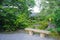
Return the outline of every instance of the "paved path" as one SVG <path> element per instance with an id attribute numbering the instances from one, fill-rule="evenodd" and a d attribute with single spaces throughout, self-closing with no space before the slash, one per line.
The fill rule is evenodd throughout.
<path id="1" fill-rule="evenodd" d="M 40 38 L 39 35 L 35 35 L 31 36 L 25 33 L 23 33 L 19 32 L 21 33 L 17 33 L 7 34 L 1 34 L 0 32 L 0 40 L 56 40 L 56 39 L 48 37 L 44 38 Z"/>

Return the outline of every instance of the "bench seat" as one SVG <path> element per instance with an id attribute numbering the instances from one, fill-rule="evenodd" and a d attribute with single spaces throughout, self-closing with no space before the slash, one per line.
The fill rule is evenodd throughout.
<path id="1" fill-rule="evenodd" d="M 44 30 L 35 29 L 29 28 L 25 28 L 25 31 L 26 29 L 29 33 L 29 35 L 33 35 L 33 32 L 37 32 L 40 33 L 40 37 L 45 37 L 46 34 L 50 34 L 50 31 Z"/>

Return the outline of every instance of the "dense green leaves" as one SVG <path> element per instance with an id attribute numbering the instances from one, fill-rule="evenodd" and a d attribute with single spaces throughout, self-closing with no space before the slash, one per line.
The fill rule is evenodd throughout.
<path id="1" fill-rule="evenodd" d="M 27 22 L 28 23 L 27 21 L 29 20 L 29 16 L 28 9 L 26 2 L 26 0 L 2 0 L 2 3 L 0 3 L 0 31 L 13 31 L 23 28 L 27 27 L 28 26 Z"/>
<path id="2" fill-rule="evenodd" d="M 29 16 L 30 12 L 28 11 L 28 7 L 33 7 L 35 3 L 34 4 L 34 0 L 0 0 L 1 1 L 0 4 L 0 30 L 3 31 L 14 31 L 18 29 L 22 29 L 26 27 L 35 28 L 36 25 L 36 28 L 41 29 L 46 29 L 48 27 L 48 23 L 51 22 L 53 24 L 55 24 L 56 28 L 55 26 L 55 31 L 56 31 L 60 32 L 59 28 L 60 30 L 60 1 L 58 0 L 42 0 L 42 4 L 41 4 L 43 8 L 41 12 L 35 16 L 34 17 L 30 17 L 29 19 Z"/>
<path id="3" fill-rule="evenodd" d="M 60 1 L 58 0 L 45 0 L 49 3 L 44 2 L 42 3 L 43 9 L 41 13 L 42 15 L 43 13 L 45 17 L 45 21 L 46 20 L 52 19 L 51 20 L 50 22 L 54 24 L 55 24 L 56 28 L 55 31 L 59 31 L 60 32 L 59 28 L 60 30 Z"/>
<path id="4" fill-rule="evenodd" d="M 26 0 L 27 6 L 29 7 L 33 7 L 35 4 L 34 0 Z"/>

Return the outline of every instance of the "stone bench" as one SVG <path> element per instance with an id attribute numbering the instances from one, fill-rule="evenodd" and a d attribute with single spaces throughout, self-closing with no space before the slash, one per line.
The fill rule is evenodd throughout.
<path id="1" fill-rule="evenodd" d="M 29 35 L 33 35 L 33 32 L 37 32 L 40 33 L 40 37 L 45 37 L 47 35 L 45 34 L 50 34 L 50 31 L 45 30 L 41 30 L 29 28 L 25 28 L 25 30 L 29 32 Z"/>

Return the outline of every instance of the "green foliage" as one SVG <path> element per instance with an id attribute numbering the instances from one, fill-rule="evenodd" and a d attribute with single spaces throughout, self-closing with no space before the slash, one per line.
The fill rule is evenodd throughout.
<path id="1" fill-rule="evenodd" d="M 43 8 L 40 15 L 43 14 L 43 16 L 46 18 L 44 20 L 50 21 L 49 22 L 51 22 L 52 24 L 55 24 L 56 27 L 55 27 L 55 30 L 54 29 L 50 29 L 50 31 L 53 31 L 52 33 L 52 35 L 54 34 L 55 35 L 56 32 L 59 32 L 60 33 L 60 30 L 59 29 L 60 29 L 60 1 L 59 0 L 46 0 L 42 2 L 42 6 L 43 6 Z M 48 3 L 45 2 L 47 1 Z M 54 31 L 53 30 L 54 30 Z"/>
<path id="2" fill-rule="evenodd" d="M 35 4 L 34 0 L 26 0 L 26 2 L 29 7 L 33 7 Z"/>
<path id="3" fill-rule="evenodd" d="M 30 26 L 31 24 L 30 28 L 41 29 L 39 30 L 43 29 L 46 29 L 48 26 L 48 21 L 44 20 L 45 19 L 44 16 L 39 16 L 41 15 L 37 16 L 31 17 L 31 21 Z"/>
<path id="4" fill-rule="evenodd" d="M 57 10 L 56 11 L 56 16 L 55 23 L 57 27 L 56 27 L 58 32 L 60 32 L 59 28 L 60 30 L 60 10 L 59 12 L 60 9 L 59 9 Z"/>
<path id="5" fill-rule="evenodd" d="M 38 26 L 38 30 L 39 28 L 41 31 L 41 29 L 45 30 L 48 26 L 48 22 L 46 21 L 40 21 L 39 25 L 40 23 L 40 26 Z"/>
<path id="6" fill-rule="evenodd" d="M 28 23 L 27 21 L 29 20 L 29 17 L 28 8 L 26 4 L 26 0 L 3 0 L 1 4 L 0 5 L 0 31 L 16 31 L 14 30 L 22 29 L 28 26 L 27 22 Z"/>

